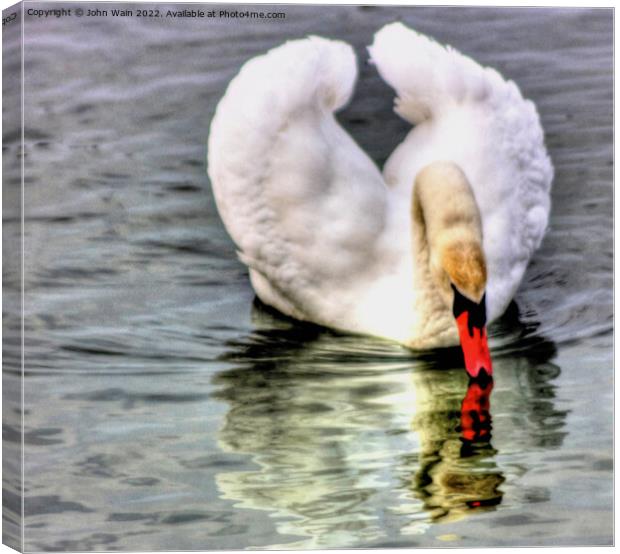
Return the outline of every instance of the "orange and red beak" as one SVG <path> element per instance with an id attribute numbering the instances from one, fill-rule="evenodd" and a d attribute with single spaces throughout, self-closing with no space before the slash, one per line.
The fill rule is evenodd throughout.
<path id="1" fill-rule="evenodd" d="M 481 372 L 489 378 L 492 374 L 492 364 L 488 344 L 486 328 L 486 305 L 484 295 L 480 303 L 475 303 L 464 296 L 453 286 L 455 296 L 453 307 L 453 312 L 458 328 L 461 346 L 464 356 L 466 370 L 470 377 L 476 379 L 482 376 Z"/>

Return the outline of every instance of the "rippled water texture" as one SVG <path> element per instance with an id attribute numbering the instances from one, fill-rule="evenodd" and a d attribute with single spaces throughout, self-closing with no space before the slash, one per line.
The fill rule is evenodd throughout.
<path id="1" fill-rule="evenodd" d="M 286 22 L 226 20 L 141 20 L 137 18 L 25 18 L 25 55 L 25 541 L 28 550 L 124 550 L 495 545 L 606 544 L 612 542 L 612 10 L 316 7 L 283 6 Z M 351 41 L 362 61 L 375 29 L 395 18 L 452 45 L 514 79 L 539 107 L 556 173 L 550 230 L 507 316 L 491 329 L 495 368 L 494 390 L 469 388 L 456 350 L 412 354 L 396 345 L 371 338 L 347 336 L 289 321 L 256 304 L 247 276 L 217 215 L 205 170 L 205 144 L 216 103 L 243 62 L 287 39 L 314 33 Z M 392 92 L 363 61 L 356 98 L 338 118 L 380 165 L 407 132 L 407 125 L 391 112 Z M 19 134 L 5 130 L 5 237 L 17 237 L 19 222 L 6 200 L 19 191 Z M 5 390 L 19 392 L 18 318 L 5 318 Z M 19 488 L 18 465 L 5 471 L 5 535 L 18 537 Z M 19 453 L 19 409 L 16 396 L 6 407 L 5 449 Z M 5 288 L 10 307 L 16 279 L 7 265 Z M 16 41 L 5 52 L 18 53 Z M 20 90 L 11 80 L 6 90 Z"/>

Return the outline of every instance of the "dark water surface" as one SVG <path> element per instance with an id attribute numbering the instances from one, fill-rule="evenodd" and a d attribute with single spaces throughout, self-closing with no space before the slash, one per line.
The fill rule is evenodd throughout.
<path id="1" fill-rule="evenodd" d="M 612 10 L 320 7 L 278 6 L 286 21 L 112 18 L 26 18 L 25 25 L 25 491 L 26 550 L 126 550 L 588 544 L 612 543 Z M 391 111 L 392 93 L 366 61 L 364 48 L 381 25 L 398 18 L 512 77 L 538 105 L 556 171 L 550 229 L 507 316 L 491 329 L 496 378 L 490 401 L 492 437 L 461 418 L 462 403 L 480 407 L 474 417 L 488 418 L 488 391 L 470 389 L 455 351 L 415 354 L 378 339 L 343 335 L 286 320 L 256 304 L 245 272 L 216 212 L 205 170 L 205 144 L 216 103 L 243 62 L 290 38 L 319 34 L 351 41 L 362 61 L 356 98 L 338 118 L 380 165 L 409 129 Z M 18 339 L 9 315 L 5 359 L 15 362 L 4 386 L 19 391 Z M 5 426 L 5 448 L 17 450 L 20 430 L 14 416 Z M 16 161 L 20 135 L 5 132 L 5 158 Z M 6 163 L 5 188 L 19 187 L 18 164 Z M 18 536 L 15 500 L 4 533 Z M 19 483 L 11 472 L 4 478 L 8 494 L 19 494 Z M 19 220 L 8 220 L 5 235 L 16 236 Z"/>

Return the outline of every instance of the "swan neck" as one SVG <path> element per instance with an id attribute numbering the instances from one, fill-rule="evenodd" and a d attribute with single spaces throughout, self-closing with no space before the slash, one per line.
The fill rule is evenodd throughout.
<path id="1" fill-rule="evenodd" d="M 412 218 L 414 230 L 414 246 L 425 259 L 432 277 L 443 291 L 449 290 L 451 283 L 472 300 L 478 302 L 484 293 L 486 285 L 486 266 L 482 246 L 482 229 L 480 213 L 473 190 L 464 172 L 454 162 L 432 162 L 422 169 L 415 178 L 412 207 Z"/>

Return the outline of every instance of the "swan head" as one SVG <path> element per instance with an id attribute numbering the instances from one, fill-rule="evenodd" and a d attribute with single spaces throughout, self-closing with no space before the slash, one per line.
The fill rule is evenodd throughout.
<path id="1" fill-rule="evenodd" d="M 486 295 L 487 275 L 486 262 L 482 244 L 482 228 L 480 214 L 472 188 L 464 173 L 457 165 L 450 162 L 434 162 L 422 170 L 417 177 L 414 190 L 413 221 L 425 231 L 419 235 L 425 238 L 429 256 L 429 270 L 435 288 L 454 316 L 465 361 L 466 371 L 474 379 L 489 377 L 493 374 L 486 329 Z"/>
<path id="2" fill-rule="evenodd" d="M 440 249 L 439 260 L 432 263 L 432 272 L 435 277 L 435 282 L 445 303 L 451 310 L 455 320 L 464 357 L 466 370 L 470 377 L 476 379 L 483 379 L 492 375 L 492 364 L 488 344 L 486 325 L 486 280 L 487 276 L 485 258 L 479 241 L 459 239 Z"/>
<path id="3" fill-rule="evenodd" d="M 492 376 L 492 364 L 488 344 L 486 325 L 486 266 L 481 248 L 477 245 L 470 245 L 448 256 L 445 267 L 449 277 L 452 296 L 452 312 L 458 328 L 460 342 L 464 357 L 466 370 L 471 378 L 478 379 Z"/>

